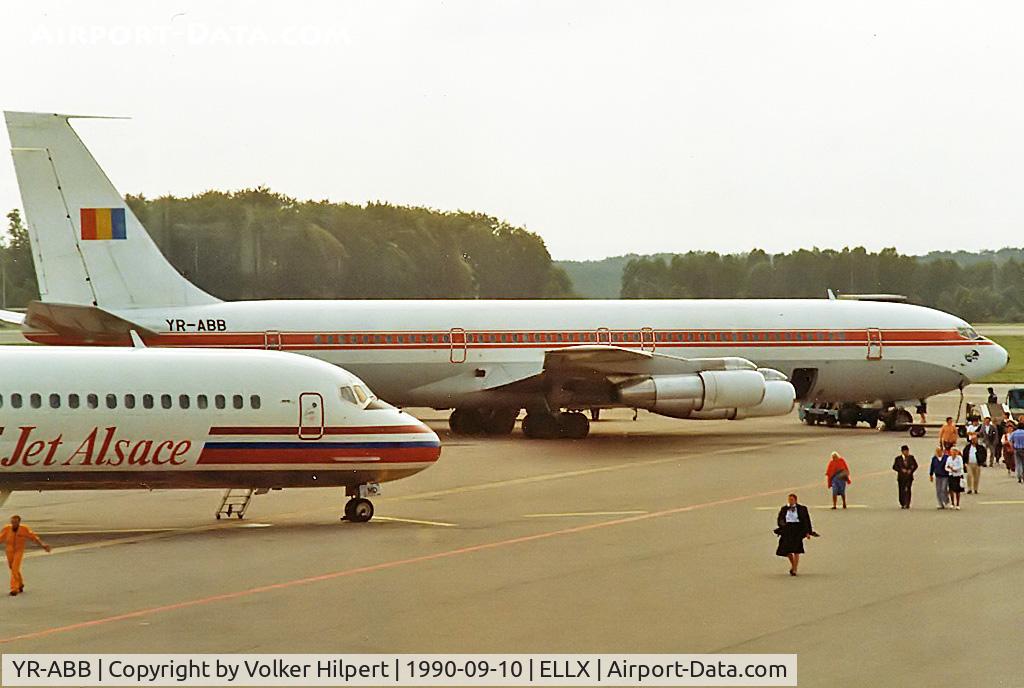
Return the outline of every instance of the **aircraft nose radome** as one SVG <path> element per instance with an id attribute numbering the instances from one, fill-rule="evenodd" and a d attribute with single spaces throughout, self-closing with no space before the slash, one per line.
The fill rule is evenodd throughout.
<path id="1" fill-rule="evenodd" d="M 993 350 L 992 355 L 993 360 L 992 363 L 993 369 L 986 374 L 989 374 L 997 372 L 1005 368 L 1009 361 L 1009 356 L 1007 350 L 999 344 L 993 343 L 990 348 Z"/>
<path id="2" fill-rule="evenodd" d="M 417 444 L 424 449 L 425 458 L 431 461 L 435 461 L 439 458 L 441 451 L 441 444 L 439 436 L 427 425 L 413 416 L 402 412 L 403 420 L 403 424 L 412 428 L 416 428 L 415 432 L 418 436 L 417 440 Z"/>
<path id="3" fill-rule="evenodd" d="M 1009 360 L 1009 356 L 1007 350 L 1002 346 L 992 341 L 989 345 L 978 347 L 980 353 L 980 357 L 973 370 L 970 370 L 969 378 L 971 382 L 976 382 L 989 375 L 996 373 L 1005 368 Z"/>

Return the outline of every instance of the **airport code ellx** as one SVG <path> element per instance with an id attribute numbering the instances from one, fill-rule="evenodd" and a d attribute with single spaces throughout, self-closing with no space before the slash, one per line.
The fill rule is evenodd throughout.
<path id="1" fill-rule="evenodd" d="M 217 685 L 390 686 L 435 686 L 458 685 L 501 686 L 571 686 L 604 685 L 698 686 L 715 685 L 748 686 L 797 686 L 797 655 L 464 655 L 199 655 L 6 655 L 2 658 L 2 682 L 9 686 L 210 686 Z"/>

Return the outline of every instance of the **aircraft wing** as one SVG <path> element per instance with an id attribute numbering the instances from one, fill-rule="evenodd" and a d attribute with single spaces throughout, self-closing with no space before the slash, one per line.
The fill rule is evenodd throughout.
<path id="1" fill-rule="evenodd" d="M 22 325 L 25 319 L 25 314 L 6 310 L 0 310 L 0 322 L 2 322 L 14 325 Z"/>
<path id="2" fill-rule="evenodd" d="M 736 357 L 704 358 L 684 358 L 660 353 L 607 345 L 580 345 L 546 351 L 542 367 L 528 372 L 521 371 L 516 375 L 507 370 L 501 375 L 495 375 L 485 390 L 515 392 L 538 391 L 555 387 L 582 389 L 576 382 L 588 388 L 590 383 L 613 384 L 638 375 L 672 375 L 717 370 L 757 370 L 757 366 L 747 359 Z"/>
<path id="3" fill-rule="evenodd" d="M 737 357 L 703 358 L 684 358 L 660 353 L 607 345 L 584 345 L 551 350 L 545 353 L 544 372 L 567 376 L 584 375 L 619 376 L 684 374 L 715 370 L 756 370 L 757 366 L 749 360 Z"/>

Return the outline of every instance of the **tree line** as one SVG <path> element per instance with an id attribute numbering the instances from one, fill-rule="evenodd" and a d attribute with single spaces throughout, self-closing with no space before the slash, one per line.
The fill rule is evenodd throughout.
<path id="1" fill-rule="evenodd" d="M 361 205 L 323 201 L 300 201 L 262 187 L 232 192 L 210 191 L 188 197 L 166 196 L 153 199 L 129 194 L 125 200 L 175 268 L 201 288 L 225 300 L 277 298 L 548 298 L 572 296 L 570 281 L 563 270 L 555 266 L 540 236 L 483 213 L 449 212 L 380 203 Z M 8 214 L 8 234 L 0 252 L 0 266 L 6 266 L 7 305 L 19 306 L 36 297 L 30 250 L 21 216 L 16 210 Z"/>
<path id="2" fill-rule="evenodd" d="M 758 249 L 745 254 L 720 254 L 713 252 L 693 252 L 669 256 L 635 257 L 626 263 L 621 276 L 621 298 L 824 298 L 827 289 L 849 294 L 880 293 L 905 295 L 909 302 L 939 309 L 975 322 L 1024 321 L 1024 264 L 1014 256 L 966 254 L 957 258 L 947 255 L 920 257 L 899 254 L 893 247 L 874 253 L 859 247 L 836 250 L 804 249 L 772 255 Z"/>
<path id="3" fill-rule="evenodd" d="M 563 268 L 553 262 L 540 236 L 483 213 L 449 212 L 379 203 L 354 204 L 296 200 L 263 187 L 233 192 L 209 191 L 189 197 L 164 196 L 156 199 L 129 195 L 127 202 L 175 268 L 206 291 L 226 300 L 280 298 L 553 298 L 574 296 L 573 283 Z M 872 253 L 860 247 L 838 251 L 813 249 L 771 255 L 758 249 L 741 255 L 707 252 L 608 259 L 618 264 L 603 280 L 612 280 L 621 260 L 621 298 L 823 298 L 828 288 L 841 293 L 892 293 L 906 295 L 909 301 L 954 313 L 968 320 L 1024 322 L 1024 252 L 1016 248 L 978 253 L 937 253 L 922 257 L 903 255 L 891 248 Z M 0 251 L 0 285 L 5 307 L 22 307 L 38 295 L 27 230 L 19 211 L 12 209 Z"/>

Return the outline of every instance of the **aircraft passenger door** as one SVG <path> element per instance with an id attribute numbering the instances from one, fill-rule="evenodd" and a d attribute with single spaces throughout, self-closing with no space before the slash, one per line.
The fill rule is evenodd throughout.
<path id="1" fill-rule="evenodd" d="M 640 338 L 641 350 L 645 351 L 654 352 L 656 347 L 655 336 L 653 329 L 650 327 L 643 327 L 640 332 Z"/>
<path id="2" fill-rule="evenodd" d="M 299 394 L 299 410 L 300 414 L 298 434 L 300 439 L 309 440 L 320 439 L 324 434 L 325 419 L 322 394 L 312 392 Z"/>
<path id="3" fill-rule="evenodd" d="M 881 330 L 877 328 L 869 328 L 867 331 L 867 360 L 881 360 L 883 355 L 883 347 Z"/>
<path id="4" fill-rule="evenodd" d="M 467 357 L 467 337 L 464 328 L 451 328 L 449 332 L 450 350 L 450 363 L 464 363 Z"/>
<path id="5" fill-rule="evenodd" d="M 270 350 L 282 350 L 282 342 L 281 333 L 278 331 L 266 331 L 264 334 L 264 339 L 265 349 Z"/>
<path id="6" fill-rule="evenodd" d="M 601 327 L 596 330 L 597 340 L 597 344 L 607 345 L 611 345 L 612 340 L 611 333 L 610 329 L 606 327 Z"/>

